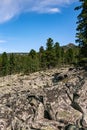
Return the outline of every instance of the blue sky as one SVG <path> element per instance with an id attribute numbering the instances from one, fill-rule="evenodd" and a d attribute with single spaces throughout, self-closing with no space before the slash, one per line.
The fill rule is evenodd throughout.
<path id="1" fill-rule="evenodd" d="M 54 41 L 54 43 L 59 41 L 60 45 L 64 45 L 70 43 L 75 43 L 76 25 L 77 18 L 78 12 L 74 11 L 74 8 L 78 5 L 78 1 L 76 0 L 4 0 L 0 0 L 0 53 L 4 52 L 28 52 L 32 49 L 34 49 L 37 51 L 38 51 L 40 46 L 44 46 L 44 49 L 46 45 L 46 41 L 50 36 Z"/>

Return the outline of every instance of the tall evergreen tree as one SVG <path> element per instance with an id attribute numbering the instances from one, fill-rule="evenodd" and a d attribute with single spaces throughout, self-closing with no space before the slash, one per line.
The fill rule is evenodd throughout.
<path id="1" fill-rule="evenodd" d="M 77 10 L 79 10 L 80 8 L 81 11 L 77 18 L 78 18 L 77 27 L 77 31 L 76 35 L 77 39 L 76 42 L 78 42 L 81 48 L 80 54 L 82 55 L 80 56 L 87 58 L 87 0 L 80 0 L 78 1 L 82 4 L 74 9 Z"/>
<path id="2" fill-rule="evenodd" d="M 56 61 L 55 60 L 57 66 L 58 65 L 60 64 L 60 46 L 58 42 L 56 42 L 54 46 L 55 55 Z"/>
<path id="3" fill-rule="evenodd" d="M 42 69 L 46 69 L 46 51 L 45 51 L 43 46 L 42 45 L 39 49 L 39 55 L 40 67 Z"/>
<path id="4" fill-rule="evenodd" d="M 8 53 L 4 52 L 1 57 L 2 57 L 2 64 L 1 62 L 2 66 L 2 75 L 5 76 L 8 72 L 7 73 L 8 69 L 8 59 L 7 54 Z"/>
<path id="5" fill-rule="evenodd" d="M 23 69 L 23 55 L 18 54 L 14 56 L 16 57 L 14 58 L 15 60 L 15 72 L 17 73 L 21 73 Z"/>
<path id="6" fill-rule="evenodd" d="M 33 49 L 31 49 L 29 53 L 29 56 L 33 59 L 37 57 L 36 51 Z"/>
<path id="7" fill-rule="evenodd" d="M 61 64 L 64 64 L 65 56 L 64 48 L 62 47 L 61 47 L 60 51 L 60 55 L 61 59 L 60 57 Z"/>
<path id="8" fill-rule="evenodd" d="M 53 43 L 53 39 L 49 38 L 48 40 L 47 38 L 46 49 L 46 58 L 47 66 L 48 68 L 56 66 L 55 65 L 55 56 Z"/>
<path id="9" fill-rule="evenodd" d="M 10 53 L 9 62 L 9 67 L 8 70 L 9 68 L 8 72 L 9 70 L 9 74 L 11 74 L 15 72 L 15 58 L 13 52 L 11 55 Z"/>
<path id="10" fill-rule="evenodd" d="M 69 48 L 66 52 L 66 58 L 65 56 L 66 63 L 71 64 L 69 63 L 73 63 L 74 56 L 73 53 L 73 49 Z"/>
<path id="11" fill-rule="evenodd" d="M 29 63 L 28 61 L 29 64 L 30 72 L 34 72 L 39 70 L 39 57 L 37 53 L 34 49 L 31 49 L 28 56 L 29 56 Z"/>

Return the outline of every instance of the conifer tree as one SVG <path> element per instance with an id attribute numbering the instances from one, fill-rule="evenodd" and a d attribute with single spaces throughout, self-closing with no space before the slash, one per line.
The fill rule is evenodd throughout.
<path id="1" fill-rule="evenodd" d="M 11 74 L 15 72 L 15 58 L 13 52 L 11 55 L 10 53 L 9 62 L 9 73 Z"/>
<path id="2" fill-rule="evenodd" d="M 60 57 L 61 65 L 64 64 L 65 58 L 65 54 L 64 49 L 65 48 L 61 47 L 60 51 L 60 55 L 61 59 Z"/>
<path id="3" fill-rule="evenodd" d="M 46 58 L 47 66 L 48 68 L 56 66 L 55 65 L 55 55 L 53 43 L 53 39 L 49 38 L 48 40 L 47 38 L 46 49 Z"/>
<path id="4" fill-rule="evenodd" d="M 66 60 L 66 63 L 70 64 L 73 63 L 74 56 L 73 53 L 73 49 L 69 48 L 66 52 L 66 58 L 65 56 Z"/>
<path id="5" fill-rule="evenodd" d="M 34 72 L 39 70 L 39 57 L 37 53 L 34 49 L 31 49 L 28 56 L 29 56 L 29 63 L 28 61 L 29 64 L 30 72 Z"/>
<path id="6" fill-rule="evenodd" d="M 78 42 L 81 48 L 80 55 L 81 56 L 83 57 L 81 58 L 87 58 L 87 0 L 80 0 L 78 1 L 82 4 L 74 9 L 77 10 L 79 10 L 80 8 L 81 11 L 77 18 L 78 18 L 77 25 L 77 31 L 76 35 L 77 39 L 76 42 Z"/>
<path id="7" fill-rule="evenodd" d="M 58 42 L 56 42 L 54 46 L 55 55 L 56 61 L 55 60 L 57 66 L 58 65 L 60 64 L 60 46 Z"/>
<path id="8" fill-rule="evenodd" d="M 8 69 L 8 59 L 7 54 L 8 53 L 4 52 L 1 57 L 2 59 L 2 64 L 1 62 L 2 66 L 2 74 L 4 77 L 7 73 Z"/>
<path id="9" fill-rule="evenodd" d="M 46 69 L 46 51 L 45 51 L 43 46 L 42 45 L 39 49 L 39 55 L 40 67 L 42 69 Z"/>

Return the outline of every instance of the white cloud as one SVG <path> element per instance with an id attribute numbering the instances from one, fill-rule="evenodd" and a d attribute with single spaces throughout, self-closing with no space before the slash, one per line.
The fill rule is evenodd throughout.
<path id="1" fill-rule="evenodd" d="M 48 11 L 48 13 L 57 13 L 61 11 L 57 8 L 49 8 Z"/>
<path id="2" fill-rule="evenodd" d="M 6 43 L 8 41 L 4 40 L 0 40 L 0 43 Z"/>
<path id="3" fill-rule="evenodd" d="M 0 0 L 0 23 L 6 22 L 7 21 L 20 14 L 24 12 L 30 12 L 34 11 L 32 12 L 43 13 L 56 13 L 60 12 L 60 11 L 59 7 L 65 5 L 69 4 L 78 0 Z"/>

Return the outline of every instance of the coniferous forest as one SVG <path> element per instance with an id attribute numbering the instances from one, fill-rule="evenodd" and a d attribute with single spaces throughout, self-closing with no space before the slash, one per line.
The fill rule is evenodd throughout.
<path id="1" fill-rule="evenodd" d="M 52 38 L 48 38 L 47 41 L 46 45 L 46 49 L 45 50 L 43 46 L 42 45 L 39 49 L 39 52 L 37 52 L 33 49 L 31 49 L 29 53 L 7 53 L 5 52 L 0 55 L 0 76 L 11 75 L 11 74 L 20 73 L 28 74 L 34 72 L 42 70 L 44 70 L 56 67 L 60 67 L 65 65 L 69 65 L 74 64 L 75 66 L 78 62 L 79 47 L 74 45 L 74 44 L 71 43 L 66 46 L 62 46 L 62 48 L 58 42 L 54 43 L 53 39 Z"/>

